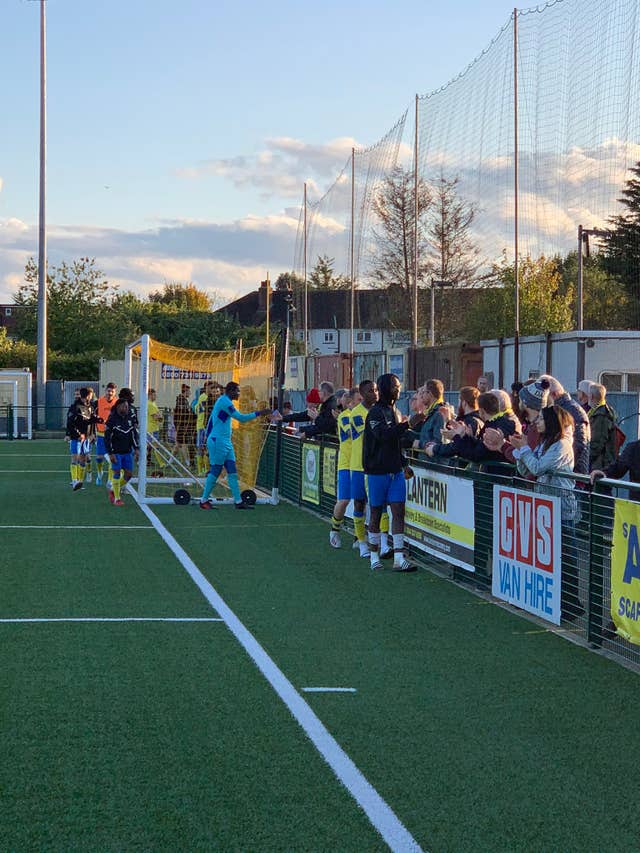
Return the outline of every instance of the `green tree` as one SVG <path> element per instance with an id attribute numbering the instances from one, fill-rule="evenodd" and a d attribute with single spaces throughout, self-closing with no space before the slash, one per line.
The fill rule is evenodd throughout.
<path id="1" fill-rule="evenodd" d="M 177 282 L 165 282 L 161 290 L 150 292 L 149 301 L 155 303 L 174 306 L 178 309 L 192 311 L 210 311 L 213 307 L 213 299 L 204 291 L 199 289 L 191 282 L 184 284 Z"/>
<path id="2" fill-rule="evenodd" d="M 635 300 L 630 296 L 625 284 L 605 270 L 605 260 L 603 254 L 597 253 L 583 259 L 583 312 L 584 328 L 596 330 L 603 329 L 613 330 L 634 328 L 635 312 L 637 308 Z M 564 258 L 557 260 L 559 270 L 563 280 L 565 289 L 577 283 L 578 253 L 575 251 L 570 253 Z"/>
<path id="3" fill-rule="evenodd" d="M 640 297 L 640 161 L 630 169 L 631 175 L 626 182 L 619 203 L 625 207 L 626 211 L 608 220 L 612 227 L 606 231 L 601 240 L 604 255 L 603 264 L 605 271 L 619 279 L 625 286 L 629 294 L 636 299 Z"/>
<path id="4" fill-rule="evenodd" d="M 520 298 L 520 335 L 529 335 L 570 330 L 573 326 L 572 315 L 574 292 L 573 284 L 563 282 L 556 259 L 549 259 L 543 256 L 533 260 L 530 256 L 520 260 L 519 268 Z M 515 327 L 515 268 L 503 257 L 502 262 L 495 265 L 485 287 L 479 292 L 474 307 L 468 311 L 466 321 L 467 339 L 475 341 L 513 336 Z"/>
<path id="5" fill-rule="evenodd" d="M 51 266 L 47 271 L 48 343 L 52 350 L 75 354 L 94 352 L 103 355 L 115 355 L 121 353 L 124 342 L 134 337 L 137 331 L 124 314 L 111 310 L 113 299 L 118 289 L 110 284 L 95 264 L 95 260 L 85 257 L 68 264 L 64 262 L 57 267 Z M 19 337 L 29 343 L 36 343 L 37 334 L 38 272 L 37 263 L 30 258 L 25 267 L 25 282 L 14 297 L 16 304 L 32 308 L 34 310 L 21 312 L 16 326 Z"/>

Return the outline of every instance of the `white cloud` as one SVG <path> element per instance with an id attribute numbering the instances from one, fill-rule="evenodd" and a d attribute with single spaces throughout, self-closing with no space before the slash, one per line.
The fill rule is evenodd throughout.
<path id="1" fill-rule="evenodd" d="M 341 137 L 322 144 L 311 144 L 289 137 L 279 137 L 265 140 L 265 149 L 253 155 L 243 155 L 206 161 L 198 165 L 180 169 L 176 172 L 181 178 L 200 179 L 212 176 L 221 177 L 231 181 L 238 188 L 258 188 L 263 199 L 275 197 L 301 199 L 305 180 L 309 197 L 318 198 L 322 193 L 321 187 L 331 181 L 344 165 L 349 157 L 353 147 L 358 148 L 358 144 L 352 137 Z"/>
<path id="2" fill-rule="evenodd" d="M 191 281 L 203 290 L 219 293 L 228 301 L 257 288 L 268 270 L 274 279 L 280 272 L 291 270 L 298 223 L 297 211 L 285 211 L 265 217 L 250 215 L 234 222 L 219 224 L 179 220 L 159 222 L 156 227 L 142 231 L 128 231 L 76 225 L 50 225 L 47 236 L 48 260 L 51 266 L 83 256 L 94 257 L 98 266 L 112 283 L 140 294 L 156 289 L 168 280 Z M 23 280 L 24 266 L 29 257 L 37 257 L 37 227 L 15 219 L 0 220 L 0 301 L 11 301 L 12 294 Z"/>

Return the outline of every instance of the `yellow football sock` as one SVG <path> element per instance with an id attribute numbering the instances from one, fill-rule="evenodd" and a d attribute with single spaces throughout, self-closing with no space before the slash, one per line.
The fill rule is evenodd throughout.
<path id="1" fill-rule="evenodd" d="M 102 477 L 104 470 L 104 461 L 102 461 L 96 463 L 97 472 L 98 476 Z"/>
<path id="2" fill-rule="evenodd" d="M 75 482 L 77 480 L 76 471 L 76 466 L 73 462 L 72 464 L 71 462 L 70 467 L 71 480 Z"/>
<path id="3" fill-rule="evenodd" d="M 382 513 L 380 524 L 380 533 L 389 533 L 389 515 L 387 511 Z"/>
<path id="4" fill-rule="evenodd" d="M 363 542 L 366 541 L 365 527 L 365 523 L 364 516 L 354 516 L 354 526 L 355 534 L 359 542 Z"/>
<path id="5" fill-rule="evenodd" d="M 115 500 L 119 500 L 120 498 L 122 481 L 121 476 L 112 480 L 112 486 Z"/>

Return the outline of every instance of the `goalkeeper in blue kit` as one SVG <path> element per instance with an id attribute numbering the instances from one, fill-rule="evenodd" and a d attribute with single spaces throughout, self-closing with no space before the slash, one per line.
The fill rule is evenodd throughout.
<path id="1" fill-rule="evenodd" d="M 241 413 L 235 408 L 234 401 L 238 400 L 240 395 L 240 385 L 236 382 L 228 382 L 224 394 L 218 398 L 211 413 L 206 429 L 207 435 L 207 447 L 210 464 L 210 469 L 205 482 L 204 490 L 199 503 L 201 509 L 213 509 L 213 505 L 209 498 L 222 470 L 226 469 L 229 486 L 237 509 L 253 508 L 242 501 L 237 471 L 235 453 L 231 437 L 233 418 L 242 424 L 262 416 L 271 414 L 271 409 L 265 409 L 247 413 Z"/>

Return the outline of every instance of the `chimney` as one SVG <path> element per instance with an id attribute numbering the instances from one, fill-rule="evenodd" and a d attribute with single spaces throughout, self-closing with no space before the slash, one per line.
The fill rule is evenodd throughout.
<path id="1" fill-rule="evenodd" d="M 258 308 L 259 311 L 266 312 L 267 308 L 267 294 L 271 295 L 271 283 L 268 277 L 266 280 L 260 282 Z"/>

